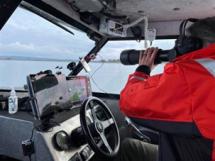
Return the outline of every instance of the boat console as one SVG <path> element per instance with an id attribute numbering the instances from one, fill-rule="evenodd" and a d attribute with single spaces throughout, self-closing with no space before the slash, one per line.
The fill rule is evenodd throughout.
<path id="1" fill-rule="evenodd" d="M 87 161 L 91 159 L 95 152 L 97 152 L 101 155 L 109 157 L 115 156 L 118 151 L 120 142 L 118 127 L 113 116 L 103 101 L 92 96 L 89 78 L 84 76 L 67 77 L 62 74 L 55 74 L 44 72 L 27 76 L 27 82 L 28 92 L 17 92 L 19 99 L 19 111 L 13 115 L 9 114 L 6 108 L 2 109 L 0 112 L 1 131 L 0 132 L 1 137 L 0 140 L 5 148 L 0 148 L 0 154 L 8 156 L 15 157 L 20 160 L 30 160 L 63 161 Z M 3 92 L 4 97 L 7 98 L 9 92 Z M 7 101 L 5 101 L 5 108 L 7 105 Z"/>

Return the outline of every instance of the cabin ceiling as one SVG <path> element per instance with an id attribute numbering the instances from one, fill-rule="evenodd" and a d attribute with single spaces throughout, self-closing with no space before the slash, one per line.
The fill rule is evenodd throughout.
<path id="1" fill-rule="evenodd" d="M 123 11 L 124 12 L 128 11 L 131 12 L 143 12 L 147 15 L 149 16 L 150 21 L 165 21 L 180 20 L 188 18 L 201 18 L 215 16 L 215 0 L 116 0 L 117 2 L 117 9 L 119 9 Z"/>
<path id="2" fill-rule="evenodd" d="M 163 21 L 182 20 L 188 18 L 203 18 L 208 17 L 215 16 L 215 0 L 115 0 L 116 2 L 116 9 L 117 9 L 119 13 L 124 14 L 133 15 L 133 17 L 138 16 L 139 13 L 148 15 L 150 21 Z M 73 1 L 71 0 L 42 0 L 45 2 L 54 5 L 55 2 L 57 4 L 62 3 L 62 4 L 68 1 Z M 63 12 L 68 9 L 66 8 L 60 7 L 62 8 L 59 9 Z M 86 3 L 87 6 L 90 2 L 87 4 L 85 0 L 80 0 Z M 98 1 L 96 0 L 90 0 L 93 1 Z M 107 0 L 105 1 L 109 1 L 111 0 Z"/>
<path id="3" fill-rule="evenodd" d="M 149 26 L 157 29 L 157 34 L 162 36 L 163 35 L 178 35 L 178 28 L 180 24 L 181 20 L 189 18 L 197 18 L 201 19 L 202 18 L 215 16 L 215 0 L 116 0 L 116 7 L 111 13 L 118 15 L 123 15 L 128 17 L 130 21 L 136 20 L 143 15 L 147 15 L 149 19 Z M 73 1 L 80 2 L 85 9 L 89 7 L 93 8 L 97 6 L 93 4 L 97 4 L 103 1 L 109 2 L 115 0 L 41 0 L 53 7 L 83 24 L 87 26 L 93 30 L 99 33 L 98 28 L 97 29 L 98 24 L 91 25 L 87 24 L 81 20 L 78 13 L 74 11 L 71 7 L 71 2 Z M 101 15 L 99 12 L 94 14 L 99 16 Z M 143 23 L 139 24 L 143 26 Z"/>

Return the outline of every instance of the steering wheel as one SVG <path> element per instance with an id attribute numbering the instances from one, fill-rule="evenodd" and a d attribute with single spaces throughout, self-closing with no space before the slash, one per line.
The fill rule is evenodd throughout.
<path id="1" fill-rule="evenodd" d="M 80 120 L 82 128 L 83 131 L 89 144 L 94 151 L 99 155 L 103 157 L 107 157 L 111 158 L 117 155 L 120 145 L 120 137 L 118 128 L 117 124 L 113 115 L 106 104 L 101 100 L 95 97 L 91 97 L 86 100 L 81 108 L 80 113 Z"/>

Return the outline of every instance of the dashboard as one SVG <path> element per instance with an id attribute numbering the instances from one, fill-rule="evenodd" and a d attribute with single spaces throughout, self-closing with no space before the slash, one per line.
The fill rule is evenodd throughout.
<path id="1" fill-rule="evenodd" d="M 19 111 L 13 115 L 9 115 L 7 111 L 0 111 L 0 120 L 2 120 L 2 126 L 9 128 L 2 128 L 1 135 L 4 135 L 4 141 L 1 142 L 1 146 L 4 147 L 10 146 L 10 153 L 6 150 L 2 149 L 0 150 L 1 154 L 13 157 L 17 154 L 20 154 L 14 158 L 21 160 L 26 160 L 26 156 L 23 156 L 20 144 L 24 141 L 28 141 L 31 135 L 33 134 L 34 153 L 32 155 L 32 160 L 61 161 L 88 161 L 93 157 L 96 151 L 88 144 L 81 125 L 80 118 L 80 107 L 86 107 L 82 105 L 85 100 L 91 98 L 92 93 L 89 79 L 84 76 L 67 77 L 62 74 L 56 74 L 38 73 L 40 74 L 30 75 L 27 77 L 28 93 L 22 94 L 23 96 L 18 95 L 19 99 L 22 103 L 19 102 Z M 99 111 L 100 107 L 95 104 L 94 107 L 96 115 L 101 122 L 110 119 L 105 117 L 103 112 Z M 86 109 L 86 121 L 88 125 L 92 125 L 92 111 L 90 112 Z M 44 123 L 46 125 L 50 123 L 55 125 L 51 126 L 44 130 L 40 126 Z M 30 105 L 33 113 L 26 111 L 25 105 Z M 92 131 L 100 126 L 93 126 Z M 18 127 L 15 134 L 14 131 L 14 127 Z M 111 127 L 115 127 L 114 121 L 111 125 Z M 15 135 L 16 136 L 6 135 L 8 133 Z M 8 93 L 5 93 L 5 98 L 7 97 Z M 109 132 L 110 128 L 104 132 Z M 99 100 L 95 99 L 92 103 Z M 11 137 L 17 138 L 12 140 Z M 111 146 L 115 146 L 115 144 L 111 144 Z M 5 141 L 7 144 L 3 145 Z"/>
<path id="2" fill-rule="evenodd" d="M 33 75 L 29 75 L 27 78 L 27 82 L 29 94 L 30 98 L 33 98 L 31 102 L 33 114 L 36 119 L 41 121 L 44 126 L 47 126 L 47 124 L 51 124 L 55 117 L 59 115 L 63 110 L 67 113 L 73 111 L 77 111 L 82 105 L 85 100 L 92 95 L 92 93 L 89 78 L 85 76 L 80 76 L 68 77 L 63 74 L 40 73 Z M 77 113 L 68 119 L 64 120 L 56 125 L 46 128 L 49 129 L 40 133 L 48 148 L 51 153 L 53 160 L 72 161 L 88 161 L 92 157 L 94 153 L 90 146 L 86 143 L 84 135 L 82 136 L 82 131 L 80 127 L 80 122 L 79 111 Z M 77 136 L 72 134 L 77 133 Z"/>
<path id="3" fill-rule="evenodd" d="M 81 145 L 74 145 L 74 141 L 80 141 L 71 135 L 76 129 L 80 128 L 80 121 L 79 114 L 75 110 L 77 109 L 72 109 L 71 112 L 63 112 L 56 116 L 54 120 L 60 123 L 59 125 L 52 128 L 45 132 L 37 130 L 34 130 L 33 138 L 34 144 L 34 152 L 31 157 L 32 157 L 32 161 L 42 161 L 40 160 L 49 161 L 88 161 L 93 157 L 94 153 L 90 147 L 86 142 Z M 1 130 L 0 134 L 5 137 L 0 137 L 0 146 L 5 148 L 0 148 L 1 155 L 4 155 L 12 158 L 16 158 L 18 160 L 28 160 L 28 157 L 23 155 L 21 143 L 24 141 L 29 139 L 32 133 L 32 130 L 38 122 L 30 114 L 26 112 L 20 111 L 13 115 L 9 115 L 7 111 L 0 111 Z M 64 149 L 59 148 L 54 139 L 57 133 L 61 132 L 63 131 L 67 134 L 68 138 L 66 139 L 60 140 L 60 146 L 67 147 Z"/>
<path id="4" fill-rule="evenodd" d="M 94 154 L 93 150 L 91 149 L 89 145 L 85 143 L 85 144 L 77 146 L 75 142 L 76 141 L 77 142 L 76 138 L 72 138 L 71 134 L 82 125 L 80 125 L 80 120 L 79 115 L 77 115 L 63 122 L 58 126 L 54 127 L 50 132 L 42 133 L 41 134 L 41 135 L 46 143 L 47 146 L 51 153 L 54 160 L 63 161 L 88 161 Z"/>

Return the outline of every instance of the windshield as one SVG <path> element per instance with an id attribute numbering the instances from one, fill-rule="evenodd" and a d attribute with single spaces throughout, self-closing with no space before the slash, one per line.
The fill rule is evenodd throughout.
<path id="1" fill-rule="evenodd" d="M 77 30 L 71 29 L 74 35 L 71 34 L 48 21 L 22 8 L 18 8 L 12 15 L 9 20 L 0 33 L 0 72 L 1 76 L 0 81 L 0 87 L 2 88 L 21 87 L 21 89 L 25 83 L 26 85 L 26 76 L 32 73 L 33 74 L 46 70 L 52 70 L 55 72 L 61 70 L 64 74 L 68 74 L 69 72 L 66 67 L 69 62 L 74 61 L 78 61 L 80 57 L 85 56 L 94 46 L 94 41 L 90 40 L 85 33 Z"/>
<path id="2" fill-rule="evenodd" d="M 95 92 L 110 93 L 115 94 L 119 94 L 121 90 L 122 90 L 126 83 L 128 78 L 128 75 L 134 72 L 137 67 L 137 65 L 133 65 L 127 66 L 121 64 L 119 60 L 120 58 L 120 53 L 124 50 L 129 49 L 144 50 L 144 43 L 143 41 L 139 42 L 132 40 L 126 41 L 109 41 L 101 50 L 98 54 L 96 59 L 94 61 L 90 62 L 90 65 L 92 69 L 90 73 L 89 74 L 90 79 L 91 77 L 92 90 Z M 157 47 L 158 47 L 164 50 L 173 48 L 175 44 L 175 39 L 164 39 L 160 40 L 154 40 L 152 46 Z M 165 63 L 163 63 L 158 65 L 152 70 L 151 75 L 162 73 Z"/>

